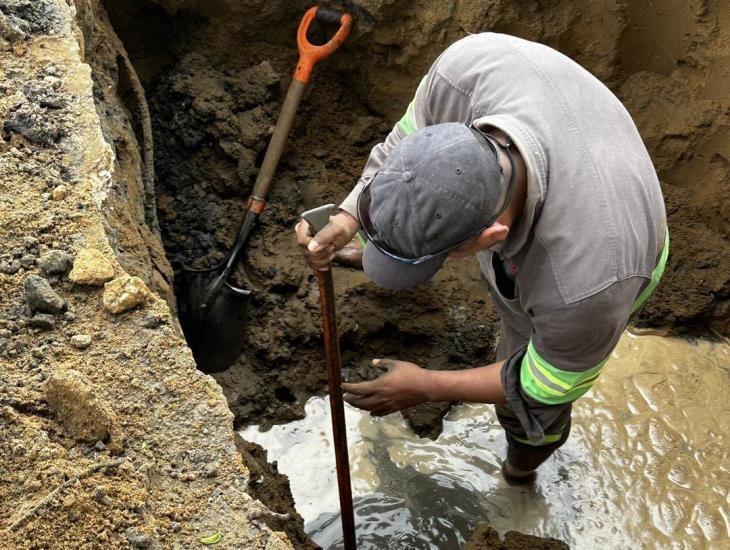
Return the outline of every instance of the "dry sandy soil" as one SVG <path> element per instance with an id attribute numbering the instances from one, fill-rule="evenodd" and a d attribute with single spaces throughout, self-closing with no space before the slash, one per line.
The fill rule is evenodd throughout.
<path id="1" fill-rule="evenodd" d="M 2 60 L 0 171 L 0 526 L 3 543 L 18 548 L 189 548 L 219 529 L 225 535 L 218 547 L 284 548 L 309 546 L 285 484 L 259 450 L 233 439 L 233 425 L 286 421 L 301 416 L 307 398 L 325 391 L 326 379 L 321 355 L 316 282 L 301 260 L 290 232 L 300 211 L 327 202 L 338 202 L 355 182 L 371 146 L 383 138 L 405 108 L 420 77 L 443 48 L 466 33 L 491 30 L 539 40 L 573 57 L 608 84 L 634 116 L 657 168 L 667 201 L 672 251 L 663 285 L 635 320 L 640 326 L 688 334 L 729 334 L 730 248 L 728 237 L 730 161 L 730 71 L 730 7 L 721 0 L 662 2 L 596 0 L 577 7 L 570 0 L 405 2 L 401 0 L 359 0 L 346 3 L 359 22 L 347 46 L 319 68 L 304 99 L 265 211 L 237 280 L 254 291 L 244 353 L 230 369 L 211 378 L 196 371 L 175 316 L 175 275 L 184 265 L 209 266 L 220 260 L 233 240 L 295 62 L 294 32 L 308 2 L 208 0 L 0 0 L 0 56 Z M 431 286 L 397 295 L 372 286 L 357 270 L 335 270 L 343 353 L 349 378 L 370 377 L 368 358 L 379 355 L 399 356 L 432 368 L 460 368 L 490 362 L 497 321 L 474 263 L 451 263 Z M 417 432 L 434 437 L 449 404 L 431 404 L 406 413 Z M 517 534 L 501 542 L 485 529 L 474 548 L 530 548 Z"/>

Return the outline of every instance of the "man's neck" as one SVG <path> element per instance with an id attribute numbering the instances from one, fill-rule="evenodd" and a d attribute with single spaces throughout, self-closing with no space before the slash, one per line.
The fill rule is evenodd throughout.
<path id="1" fill-rule="evenodd" d="M 523 211 L 527 196 L 527 174 L 526 165 L 522 156 L 518 148 L 513 145 L 511 152 L 514 162 L 514 176 L 513 184 L 515 187 L 513 191 L 513 195 L 507 208 L 496 221 L 511 228 L 518 222 Z M 510 138 L 502 131 L 496 128 L 490 128 L 489 133 L 503 143 Z"/>

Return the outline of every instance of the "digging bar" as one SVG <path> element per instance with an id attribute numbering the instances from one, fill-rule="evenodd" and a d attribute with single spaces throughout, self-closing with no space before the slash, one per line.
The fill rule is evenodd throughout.
<path id="1" fill-rule="evenodd" d="M 341 359 L 335 309 L 335 296 L 333 282 L 332 267 L 326 271 L 315 271 L 318 280 L 323 330 L 323 336 L 328 377 L 328 383 L 337 474 L 344 545 L 345 550 L 356 550 L 356 542 L 353 505 L 343 397 L 341 386 Z M 330 215 L 334 209 L 333 203 L 303 213 L 301 218 L 309 223 L 311 230 L 315 233 L 322 229 L 328 223 Z"/>

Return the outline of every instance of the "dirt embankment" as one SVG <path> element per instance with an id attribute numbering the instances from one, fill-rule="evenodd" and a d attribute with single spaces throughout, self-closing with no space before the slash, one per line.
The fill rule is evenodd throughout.
<path id="1" fill-rule="evenodd" d="M 155 229 L 149 162 L 145 162 L 146 134 L 140 97 L 124 53 L 96 0 L 0 1 L 0 57 L 2 70 L 0 164 L 0 503 L 0 539 L 5 548 L 191 548 L 200 538 L 221 530 L 226 547 L 292 548 L 285 535 L 266 528 L 269 511 L 246 492 L 251 477 L 234 445 L 231 414 L 217 383 L 198 372 L 166 303 L 171 272 Z"/>

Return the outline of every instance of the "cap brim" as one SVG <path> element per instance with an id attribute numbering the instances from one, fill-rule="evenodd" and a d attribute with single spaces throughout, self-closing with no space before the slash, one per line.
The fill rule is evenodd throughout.
<path id="1" fill-rule="evenodd" d="M 364 251 L 362 260 L 364 271 L 371 280 L 380 286 L 393 290 L 401 290 L 414 287 L 432 278 L 444 263 L 448 253 L 444 253 L 419 264 L 408 264 L 394 259 L 383 253 L 369 242 Z"/>

